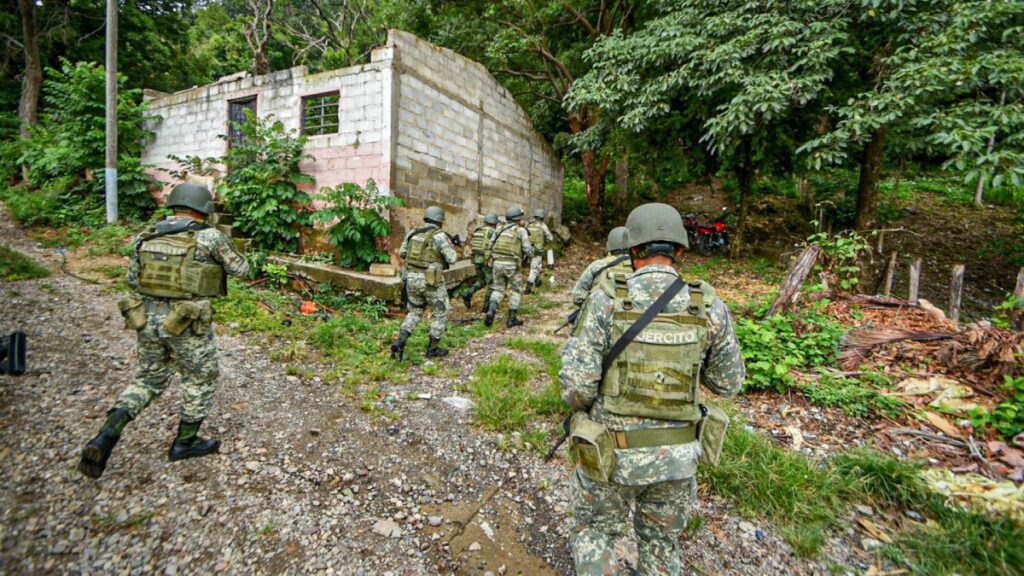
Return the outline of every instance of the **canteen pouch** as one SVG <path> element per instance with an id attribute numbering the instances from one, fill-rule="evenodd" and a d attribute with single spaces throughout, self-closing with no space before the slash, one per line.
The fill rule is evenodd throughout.
<path id="1" fill-rule="evenodd" d="M 124 320 L 124 327 L 130 330 L 139 331 L 145 328 L 148 320 L 143 301 L 135 295 L 130 295 L 123 298 L 117 303 Z"/>
<path id="2" fill-rule="evenodd" d="M 210 301 L 205 300 L 196 303 L 200 309 L 198 317 L 193 321 L 191 326 L 194 335 L 199 336 L 203 336 L 207 334 L 212 326 L 213 316 L 213 310 Z"/>
<path id="3" fill-rule="evenodd" d="M 702 451 L 701 460 L 714 467 L 718 465 L 729 422 L 729 417 L 725 412 L 714 406 L 700 405 L 704 415 L 700 423 L 699 435 Z"/>
<path id="4" fill-rule="evenodd" d="M 573 415 L 570 426 L 570 443 L 585 474 L 593 480 L 604 483 L 608 482 L 614 470 L 616 462 L 615 450 L 610 433 L 604 425 L 593 421 L 584 412 L 578 412 Z"/>
<path id="5" fill-rule="evenodd" d="M 445 284 L 443 270 L 432 266 L 426 270 L 425 276 L 426 286 L 435 287 Z"/>
<path id="6" fill-rule="evenodd" d="M 171 310 L 164 319 L 163 326 L 165 331 L 174 336 L 179 336 L 192 325 L 193 321 L 199 318 L 201 314 L 201 307 L 198 303 L 191 301 L 177 301 L 172 304 Z"/>

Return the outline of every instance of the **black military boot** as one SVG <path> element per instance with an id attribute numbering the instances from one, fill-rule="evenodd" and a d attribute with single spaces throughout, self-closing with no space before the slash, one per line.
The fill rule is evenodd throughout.
<path id="1" fill-rule="evenodd" d="M 526 286 L 524 292 L 526 295 L 530 295 L 532 292 L 533 286 L 533 282 L 531 281 L 527 281 Z"/>
<path id="2" fill-rule="evenodd" d="M 203 456 L 219 451 L 220 440 L 202 438 L 197 434 L 202 422 L 186 422 L 183 420 L 179 422 L 178 434 L 169 451 L 169 460 L 174 461 Z"/>
<path id="3" fill-rule="evenodd" d="M 436 358 L 443 357 L 448 355 L 448 350 L 444 348 L 439 347 L 440 338 L 430 337 L 428 348 L 425 355 L 428 358 Z"/>
<path id="4" fill-rule="evenodd" d="M 95 479 L 101 477 L 112 451 L 119 439 L 122 431 L 128 422 L 132 419 L 128 411 L 122 408 L 115 408 L 108 411 L 106 420 L 98 435 L 89 442 L 82 451 L 78 470 L 84 475 Z"/>
<path id="5" fill-rule="evenodd" d="M 475 289 L 469 289 L 463 294 L 462 299 L 466 308 L 469 309 L 472 307 L 472 298 L 475 293 Z"/>
<path id="6" fill-rule="evenodd" d="M 497 308 L 497 304 L 491 301 L 486 311 L 484 322 L 487 327 L 489 327 L 493 324 Z"/>
<path id="7" fill-rule="evenodd" d="M 507 322 L 507 327 L 511 328 L 512 327 L 522 326 L 525 323 L 517 318 L 517 309 L 509 309 L 509 312 Z"/>
<path id="8" fill-rule="evenodd" d="M 486 294 L 486 298 L 484 301 L 483 306 L 481 311 L 486 314 L 489 309 L 490 305 L 491 297 L 492 293 L 489 289 Z"/>
<path id="9" fill-rule="evenodd" d="M 403 359 L 406 342 L 411 335 L 412 334 L 405 330 L 400 330 L 398 338 L 390 347 L 392 359 L 402 360 Z"/>

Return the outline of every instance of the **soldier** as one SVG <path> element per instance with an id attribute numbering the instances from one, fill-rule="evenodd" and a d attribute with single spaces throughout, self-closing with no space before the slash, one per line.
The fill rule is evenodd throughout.
<path id="1" fill-rule="evenodd" d="M 205 186 L 186 183 L 175 186 L 166 204 L 175 210 L 175 215 L 157 223 L 135 238 L 126 282 L 138 294 L 124 298 L 119 304 L 126 327 L 138 331 L 138 363 L 134 379 L 116 401 L 100 431 L 83 449 L 79 466 L 81 474 L 99 479 L 125 426 L 165 390 L 174 371 L 180 373 L 184 396 L 177 436 L 169 449 L 170 461 L 202 456 L 218 451 L 219 440 L 198 437 L 198 430 L 211 409 L 219 372 L 216 346 L 212 326 L 213 314 L 210 299 L 227 295 L 226 273 L 240 277 L 249 276 L 249 265 L 226 235 L 204 222 L 214 209 L 213 197 Z"/>
<path id="2" fill-rule="evenodd" d="M 679 574 L 680 566 L 678 539 L 696 495 L 695 472 L 702 449 L 697 432 L 711 421 L 702 418 L 708 409 L 699 403 L 700 382 L 719 395 L 737 394 L 746 375 L 729 310 L 706 282 L 683 284 L 673 266 L 689 242 L 678 211 L 666 204 L 646 204 L 631 211 L 626 223 L 628 244 L 635 273 L 629 276 L 610 275 L 589 295 L 576 328 L 564 350 L 560 379 L 564 399 L 574 411 L 571 428 L 573 445 L 580 460 L 570 487 L 575 525 L 571 543 L 577 574 L 610 574 L 615 572 L 615 541 L 622 533 L 632 502 L 636 507 L 633 525 L 638 538 L 639 574 Z M 650 308 L 654 316 L 641 315 Z"/>
<path id="3" fill-rule="evenodd" d="M 599 284 L 606 274 L 631 274 L 633 271 L 626 244 L 626 227 L 616 227 L 610 231 L 607 240 L 607 248 L 608 254 L 604 257 L 591 263 L 581 275 L 571 292 L 574 305 L 578 307 L 582 305 L 594 285 Z"/>
<path id="4" fill-rule="evenodd" d="M 400 256 L 407 261 L 406 281 L 408 300 L 408 312 L 397 339 L 390 347 L 393 358 L 402 359 L 406 342 L 422 318 L 425 310 L 429 306 L 431 311 L 430 338 L 426 358 L 445 357 L 449 351 L 438 346 L 446 330 L 449 301 L 443 271 L 456 262 L 458 258 L 451 238 L 441 229 L 446 215 L 441 207 L 429 206 L 423 215 L 426 225 L 407 234 L 399 250 Z"/>
<path id="5" fill-rule="evenodd" d="M 523 279 L 520 271 L 525 259 L 533 256 L 533 250 L 527 230 L 523 226 L 523 210 L 515 206 L 507 209 L 506 214 L 507 224 L 496 232 L 491 240 L 490 249 L 493 261 L 492 271 L 493 279 L 493 288 L 485 318 L 485 325 L 489 327 L 493 324 L 495 314 L 504 297 L 505 291 L 509 291 L 509 314 L 507 322 L 508 327 L 522 326 L 523 322 L 516 317 L 521 298 Z"/>
<path id="6" fill-rule="evenodd" d="M 541 282 L 541 275 L 543 264 L 544 248 L 545 244 L 553 241 L 553 236 L 549 229 L 544 221 L 546 215 L 544 209 L 538 209 L 534 211 L 534 220 L 527 227 L 528 232 L 531 244 L 533 247 L 533 255 L 530 262 L 530 270 L 525 291 L 526 294 L 530 294 L 534 286 L 539 287 Z"/>
<path id="7" fill-rule="evenodd" d="M 471 257 L 476 271 L 475 281 L 462 296 L 466 309 L 471 308 L 473 295 L 478 291 L 484 288 L 488 288 L 482 311 L 487 312 L 492 291 L 491 287 L 493 280 L 491 273 L 489 247 L 498 223 L 498 218 L 496 214 L 490 213 L 485 216 L 483 225 L 476 228 L 473 233 L 469 242 L 472 253 Z"/>

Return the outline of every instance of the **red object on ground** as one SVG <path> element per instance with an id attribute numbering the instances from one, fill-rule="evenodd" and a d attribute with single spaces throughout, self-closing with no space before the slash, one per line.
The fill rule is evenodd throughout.
<path id="1" fill-rule="evenodd" d="M 300 307 L 300 312 L 305 315 L 315 314 L 317 308 L 316 303 L 312 301 L 303 301 Z"/>

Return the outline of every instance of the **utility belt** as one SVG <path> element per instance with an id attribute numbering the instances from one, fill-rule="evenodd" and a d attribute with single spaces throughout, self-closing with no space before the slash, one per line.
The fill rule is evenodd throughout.
<path id="1" fill-rule="evenodd" d="M 570 425 L 570 444 L 585 474 L 595 481 L 608 482 L 615 470 L 617 449 L 634 449 L 686 444 L 700 440 L 702 451 L 701 460 L 717 467 L 728 423 L 728 416 L 719 409 L 701 405 L 701 421 L 689 423 L 685 426 L 626 430 L 609 430 L 605 425 L 593 420 L 584 412 L 578 412 L 573 415 Z"/>
<path id="2" fill-rule="evenodd" d="M 442 285 L 445 285 L 443 270 L 437 267 L 430 266 L 426 267 L 411 264 L 407 264 L 410 273 L 424 274 L 427 286 L 434 287 Z"/>
<path id="3" fill-rule="evenodd" d="M 194 336 L 205 336 L 211 328 L 213 319 L 213 310 L 209 300 L 154 300 L 153 303 L 158 306 L 166 306 L 168 310 L 161 325 L 164 330 L 173 336 L 183 335 L 190 327 Z M 126 329 L 141 331 L 148 326 L 148 314 L 146 302 L 137 295 L 131 295 L 123 298 L 119 301 L 118 305 L 124 320 Z"/>

